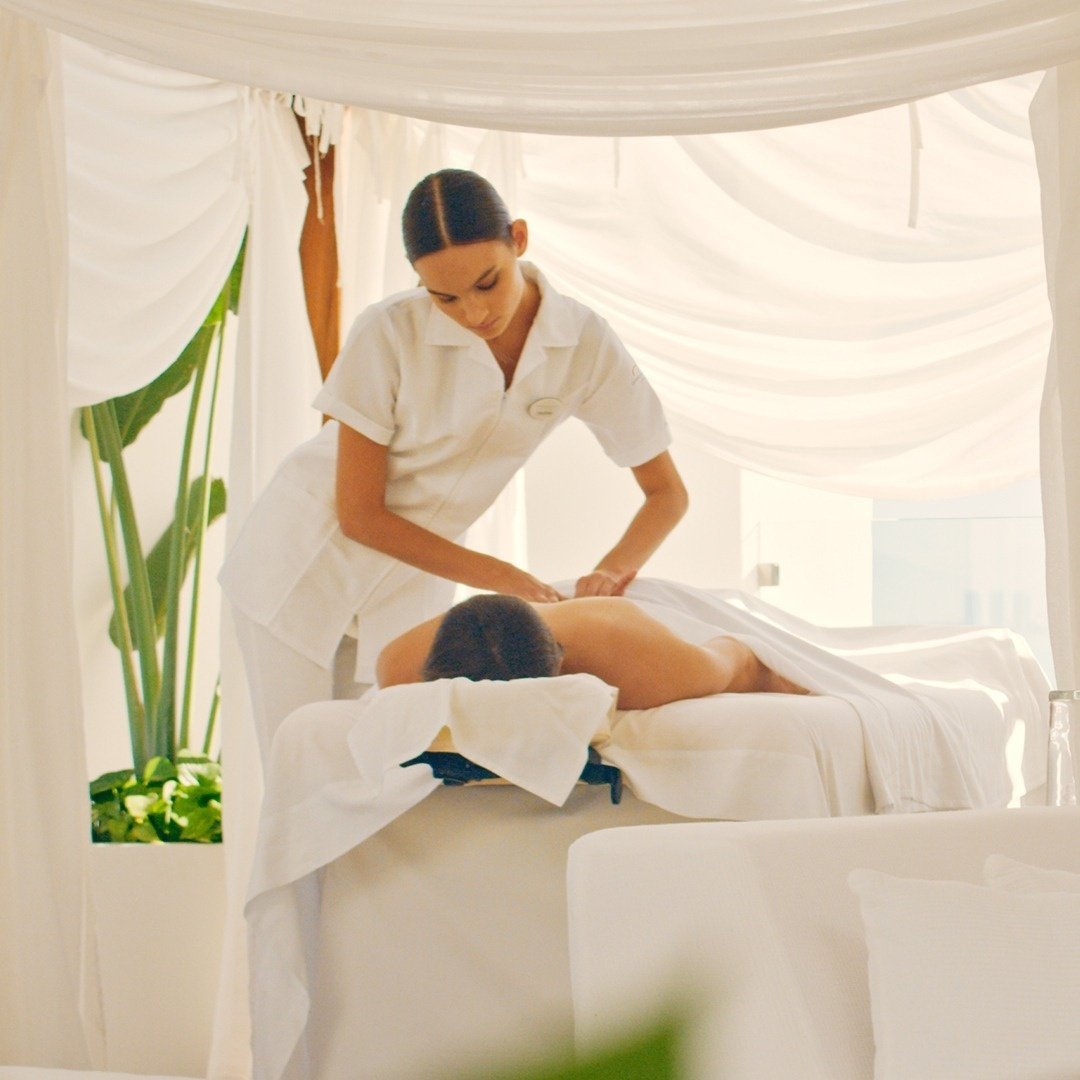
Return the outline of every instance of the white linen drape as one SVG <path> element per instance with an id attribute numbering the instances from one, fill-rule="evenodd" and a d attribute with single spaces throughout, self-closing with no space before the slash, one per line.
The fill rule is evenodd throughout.
<path id="1" fill-rule="evenodd" d="M 231 544 L 254 499 L 286 453 L 318 430 L 319 416 L 308 407 L 319 385 L 319 368 L 307 318 L 298 250 L 307 203 L 302 174 L 309 161 L 292 112 L 280 95 L 250 89 L 243 94 L 246 137 L 242 176 L 250 212 L 237 335 L 228 490 L 227 539 Z M 226 908 L 219 990 L 208 1074 L 218 1080 L 239 1080 L 250 1075 L 250 1022 L 247 1005 L 247 951 L 242 909 L 246 897 L 262 793 L 262 774 L 243 665 L 227 611 L 222 625 L 222 753 L 228 790 L 224 805 L 224 828 L 227 858 Z"/>
<path id="2" fill-rule="evenodd" d="M 69 415 L 65 406 L 65 296 L 67 276 L 62 184 L 56 45 L 40 27 L 0 11 L 0 299 L 0 772 L 0 819 L 5 823 L 0 876 L 3 913 L 0 923 L 0 1059 L 6 1063 L 78 1068 L 102 1064 L 101 1000 L 93 981 L 93 942 L 84 960 L 82 929 L 87 893 L 89 820 L 71 564 L 72 531 L 68 449 Z"/>
<path id="3" fill-rule="evenodd" d="M 99 401 L 143 387 L 176 359 L 204 318 L 229 270 L 246 223 L 247 206 L 237 164 L 241 153 L 239 86 L 154 67 L 94 49 L 72 39 L 62 39 L 69 218 L 70 312 L 68 356 L 69 401 L 73 407 Z"/>
<path id="4" fill-rule="evenodd" d="M 1075 687 L 1080 676 L 1080 195 L 1080 63 L 1071 63 L 1049 73 L 1032 106 L 1032 129 L 1037 152 L 1042 189 L 1047 279 L 1055 320 L 1043 396 L 1041 427 L 1041 477 L 1046 548 L 1047 600 L 1053 658 L 1059 687 Z"/>
<path id="5" fill-rule="evenodd" d="M 618 187 L 611 192 L 602 140 L 580 140 L 544 156 L 527 150 L 552 139 L 527 135 L 523 202 L 534 225 L 536 259 L 553 279 L 609 318 L 658 389 L 680 442 L 692 442 L 736 465 L 825 489 L 863 495 L 933 498 L 995 488 L 1036 470 L 1038 393 L 1049 337 L 1037 185 L 1025 115 L 1036 80 L 1025 77 L 919 102 L 923 149 L 918 227 L 909 228 L 909 123 L 903 107 L 778 131 L 621 140 Z M 976 181 L 992 172 L 993 184 Z"/>
<path id="6" fill-rule="evenodd" d="M 402 203 L 413 181 L 439 165 L 475 167 L 489 175 L 530 225 L 530 251 L 555 284 L 609 318 L 658 389 L 678 438 L 743 467 L 830 490 L 881 497 L 946 497 L 999 487 L 1037 471 L 1037 407 L 1049 336 L 1038 184 L 1026 114 L 1039 77 L 1031 74 L 924 100 L 917 105 L 923 149 L 917 227 L 911 228 L 909 117 L 904 107 L 777 131 L 618 140 L 486 132 L 350 110 L 337 151 L 343 310 L 350 319 L 363 305 L 415 281 L 396 236 Z"/>
<path id="7" fill-rule="evenodd" d="M 286 0 L 118 0 L 89 5 L 83 0 L 3 0 L 5 6 L 65 33 L 125 55 L 234 82 L 446 122 L 508 130 L 632 135 L 750 129 L 811 121 L 889 105 L 1068 61 L 1080 52 L 1080 11 L 1071 0 L 893 0 L 889 3 L 836 4 L 830 0 L 682 0 L 676 3 L 587 0 L 572 4 L 506 0 L 495 7 L 485 3 L 402 0 L 382 5 L 326 0 L 299 5 Z"/>

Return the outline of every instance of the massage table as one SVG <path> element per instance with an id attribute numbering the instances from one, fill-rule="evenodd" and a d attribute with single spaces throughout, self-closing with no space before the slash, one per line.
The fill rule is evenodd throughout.
<path id="1" fill-rule="evenodd" d="M 251 940 L 254 1038 L 257 1079 L 432 1080 L 570 1045 L 572 1016 L 565 896 L 566 852 L 582 836 L 611 827 L 714 820 L 817 818 L 1041 801 L 1045 774 L 1047 684 L 1022 641 L 1001 631 L 871 630 L 872 650 L 856 631 L 819 631 L 833 638 L 828 665 L 821 650 L 785 667 L 784 642 L 794 624 L 741 598 L 728 631 L 747 637 L 775 670 L 817 688 L 811 695 L 727 694 L 643 710 L 615 712 L 613 690 L 586 675 L 492 685 L 455 680 L 370 691 L 359 700 L 308 705 L 287 719 L 275 738 L 247 915 Z M 401 767 L 433 747 L 452 750 L 513 783 L 446 786 L 422 763 Z M 609 785 L 577 783 L 591 743 L 605 765 L 621 770 L 622 798 L 614 804 Z M 885 692 L 886 709 L 871 695 L 878 673 L 857 684 L 844 682 L 874 660 L 907 668 Z M 634 598 L 643 604 L 673 601 L 667 583 L 645 583 Z M 680 616 L 691 617 L 716 594 L 693 590 Z M 962 678 L 946 677 L 959 656 L 969 668 Z M 940 748 L 937 761 L 920 760 L 926 744 Z M 820 661 L 839 690 L 828 694 Z M 859 666 L 844 659 L 862 647 Z"/>

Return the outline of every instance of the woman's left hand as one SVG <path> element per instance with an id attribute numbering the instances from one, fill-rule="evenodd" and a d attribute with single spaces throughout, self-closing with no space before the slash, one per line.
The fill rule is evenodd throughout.
<path id="1" fill-rule="evenodd" d="M 600 596 L 621 596 L 629 584 L 637 574 L 636 570 L 619 575 L 613 572 L 601 569 L 596 569 L 588 574 L 584 575 L 577 580 L 574 594 L 574 598 Z"/>

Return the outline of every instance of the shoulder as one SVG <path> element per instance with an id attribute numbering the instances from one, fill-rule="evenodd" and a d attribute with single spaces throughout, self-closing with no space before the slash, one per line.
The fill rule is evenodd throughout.
<path id="1" fill-rule="evenodd" d="M 355 319 L 348 333 L 344 349 L 358 343 L 381 342 L 391 345 L 406 342 L 410 343 L 422 339 L 431 309 L 431 300 L 426 290 L 415 288 L 394 294 L 366 307 Z"/>
<path id="2" fill-rule="evenodd" d="M 539 315 L 541 336 L 550 344 L 596 346 L 610 330 L 604 319 L 585 303 L 558 290 L 534 264 L 521 263 L 525 277 L 539 285 L 541 296 Z"/>
<path id="3" fill-rule="evenodd" d="M 570 599 L 552 604 L 533 604 L 534 608 L 556 636 L 563 634 L 588 636 L 610 628 L 621 626 L 642 612 L 634 602 L 624 597 L 584 597 Z"/>

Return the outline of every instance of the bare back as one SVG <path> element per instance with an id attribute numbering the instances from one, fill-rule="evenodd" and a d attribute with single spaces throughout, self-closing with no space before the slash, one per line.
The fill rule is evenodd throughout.
<path id="1" fill-rule="evenodd" d="M 532 606 L 564 650 L 561 674 L 591 673 L 619 690 L 618 705 L 621 709 L 648 708 L 674 701 L 723 692 L 767 691 L 802 692 L 799 688 L 783 684 L 774 673 L 760 663 L 749 648 L 732 638 L 719 637 L 701 646 L 686 642 L 627 598 L 589 597 Z M 380 686 L 420 680 L 423 663 L 441 621 L 440 616 L 416 627 L 389 644 L 379 656 L 378 677 Z"/>
<path id="2" fill-rule="evenodd" d="M 551 605 L 533 605 L 565 650 L 562 672 L 568 674 L 583 672 L 593 674 L 619 690 L 618 706 L 623 709 L 652 707 L 674 701 L 728 691 L 766 689 L 757 677 L 761 666 L 748 648 L 728 637 L 718 638 L 704 646 L 688 643 L 627 598 L 599 597 L 574 599 Z"/>

